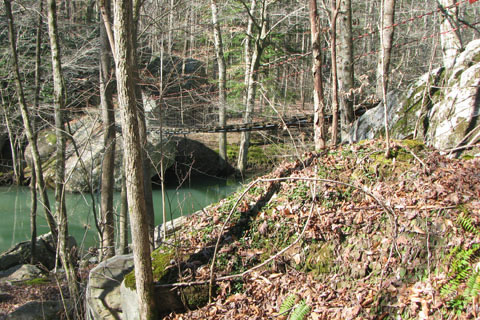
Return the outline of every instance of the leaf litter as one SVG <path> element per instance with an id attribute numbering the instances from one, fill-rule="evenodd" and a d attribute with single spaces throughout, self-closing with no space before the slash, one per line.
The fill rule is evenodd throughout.
<path id="1" fill-rule="evenodd" d="M 289 295 L 295 294 L 312 308 L 307 319 L 371 319 L 400 318 L 434 319 L 456 315 L 459 319 L 475 317 L 479 313 L 476 291 L 471 298 L 465 292 L 469 286 L 464 278 L 452 292 L 443 295 L 442 289 L 457 277 L 452 271 L 452 252 L 466 250 L 480 242 L 480 233 L 467 231 L 458 220 L 461 215 L 467 215 L 474 230 L 480 223 L 480 159 L 464 160 L 450 159 L 421 145 L 410 148 L 402 141 L 395 142 L 391 158 L 384 158 L 382 141 L 369 141 L 328 150 L 320 154 L 308 153 L 301 160 L 280 164 L 273 172 L 251 183 L 242 190 L 194 215 L 174 237 L 179 254 L 196 261 L 197 272 L 180 272 L 179 282 L 183 285 L 191 281 L 214 283 L 214 293 L 210 303 L 196 310 L 169 314 L 165 319 L 284 319 L 288 316 L 278 313 L 283 302 Z M 467 261 L 473 274 L 480 261 L 476 256 Z M 215 252 L 214 280 L 210 272 Z"/>

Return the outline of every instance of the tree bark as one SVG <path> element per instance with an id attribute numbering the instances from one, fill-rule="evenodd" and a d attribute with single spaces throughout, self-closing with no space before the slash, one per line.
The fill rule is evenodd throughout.
<path id="1" fill-rule="evenodd" d="M 440 26 L 441 41 L 441 45 L 443 56 L 443 63 L 446 68 L 450 68 L 455 64 L 456 57 L 462 48 L 462 43 L 458 29 L 458 9 L 455 0 L 438 0 L 443 16 L 443 20 Z"/>
<path id="2" fill-rule="evenodd" d="M 102 113 L 104 136 L 104 154 L 102 164 L 101 187 L 101 225 L 102 253 L 102 257 L 106 259 L 115 255 L 114 217 L 113 198 L 114 185 L 115 149 L 115 141 L 116 137 L 114 108 L 112 96 L 112 73 L 110 53 L 111 51 L 105 23 L 100 22 L 100 96 Z M 105 13 L 108 23 L 110 20 L 110 0 L 104 0 L 104 7 Z"/>
<path id="3" fill-rule="evenodd" d="M 140 11 L 143 0 L 133 0 L 133 18 L 132 25 L 131 40 L 133 51 L 131 65 L 136 67 L 132 69 L 135 82 L 135 88 L 137 112 L 138 121 L 142 155 L 144 183 L 144 193 L 147 213 L 148 231 L 151 248 L 153 251 L 154 243 L 155 215 L 154 210 L 151 177 L 151 170 L 150 159 L 147 148 L 147 130 L 144 106 L 142 97 L 143 93 L 140 85 L 140 81 L 137 68 L 137 33 L 140 16 Z"/>
<path id="4" fill-rule="evenodd" d="M 216 0 L 211 0 L 212 21 L 213 25 L 215 50 L 218 67 L 218 81 L 219 99 L 218 103 L 219 121 L 219 126 L 225 127 L 226 123 L 226 66 L 223 49 L 221 30 L 218 22 L 218 18 Z M 227 161 L 227 136 L 226 132 L 221 132 L 219 135 L 219 153 L 221 161 L 222 169 L 226 167 Z"/>
<path id="5" fill-rule="evenodd" d="M 114 32 L 116 57 L 115 58 L 118 98 L 122 121 L 122 132 L 124 140 L 124 152 L 127 195 L 132 232 L 136 285 L 139 308 L 139 317 L 143 320 L 155 318 L 153 282 L 149 236 L 149 227 L 146 216 L 147 212 L 145 200 L 143 162 L 136 102 L 135 75 L 133 62 L 134 49 L 132 31 L 133 27 L 132 4 L 131 0 L 116 0 L 114 8 Z"/>
<path id="6" fill-rule="evenodd" d="M 347 139 L 349 131 L 354 120 L 353 99 L 354 77 L 354 60 L 353 51 L 352 28 L 352 17 L 351 0 L 340 0 L 339 18 L 338 22 L 339 26 L 337 35 L 338 39 L 338 49 L 337 60 L 338 69 L 339 101 L 341 113 L 341 132 L 342 142 Z"/>
<path id="7" fill-rule="evenodd" d="M 252 120 L 252 115 L 255 101 L 256 89 L 256 84 L 258 76 L 258 69 L 260 65 L 260 61 L 264 48 L 266 39 L 268 34 L 267 31 L 267 25 L 268 21 L 267 14 L 266 2 L 264 1 L 261 8 L 260 21 L 257 23 L 258 31 L 255 41 L 251 59 L 251 64 L 248 73 L 247 95 L 244 119 L 244 123 L 250 123 Z M 237 164 L 237 168 L 242 175 L 244 174 L 246 169 L 248 156 L 248 151 L 250 139 L 250 131 L 242 132 L 241 137 L 238 160 Z M 253 12 L 250 12 L 249 16 L 253 17 Z"/>
<path id="8" fill-rule="evenodd" d="M 64 187 L 65 169 L 65 153 L 66 145 L 64 120 L 65 98 L 65 88 L 61 65 L 61 56 L 58 36 L 56 0 L 48 0 L 48 28 L 50 43 L 52 62 L 52 69 L 54 85 L 54 109 L 56 141 L 55 183 L 55 202 L 58 230 L 58 251 L 66 276 L 70 295 L 75 302 L 76 307 L 79 296 L 79 290 L 73 262 L 68 247 L 68 223 L 65 202 L 65 191 Z"/>
<path id="9" fill-rule="evenodd" d="M 331 45 L 332 75 L 332 138 L 331 145 L 336 147 L 338 136 L 338 77 L 337 72 L 336 41 L 336 30 L 338 13 L 338 9 L 336 0 L 331 0 L 330 34 L 331 38 L 330 39 Z"/>
<path id="10" fill-rule="evenodd" d="M 122 172 L 122 176 L 121 199 L 121 206 L 119 218 L 119 254 L 128 254 L 128 205 L 125 174 L 123 167 Z"/>
<path id="11" fill-rule="evenodd" d="M 18 101 L 28 142 L 30 143 L 34 169 L 36 176 L 38 188 L 41 196 L 47 222 L 52 233 L 53 238 L 57 244 L 58 234 L 57 225 L 51 211 L 48 196 L 47 196 L 45 183 L 43 177 L 43 172 L 37 145 L 35 130 L 31 122 L 23 91 L 23 87 L 20 79 L 20 75 L 18 63 L 18 57 L 16 49 L 16 42 L 13 18 L 11 7 L 11 0 L 4 0 L 4 3 L 8 20 L 9 37 L 10 41 L 10 47 L 12 55 L 12 66 L 14 73 L 15 82 Z"/>
<path id="12" fill-rule="evenodd" d="M 325 147 L 325 126 L 324 122 L 325 118 L 324 109 L 323 81 L 322 76 L 322 55 L 320 43 L 319 20 L 316 0 L 309 0 L 309 12 L 311 32 L 312 52 L 313 63 L 312 70 L 314 81 L 313 98 L 314 96 L 314 135 L 315 151 L 322 151 Z"/>
<path id="13" fill-rule="evenodd" d="M 395 6 L 396 0 L 382 0 L 383 6 L 383 13 L 381 17 L 380 35 L 381 39 L 380 41 L 381 45 L 378 58 L 376 79 L 377 77 L 376 92 L 377 99 L 383 100 L 383 90 L 388 91 L 389 79 L 388 75 L 390 67 L 391 54 L 393 45 L 394 29 L 393 27 L 395 14 Z"/>

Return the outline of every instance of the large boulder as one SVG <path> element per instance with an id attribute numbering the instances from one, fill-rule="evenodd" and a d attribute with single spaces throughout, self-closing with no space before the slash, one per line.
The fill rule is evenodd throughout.
<path id="1" fill-rule="evenodd" d="M 5 318 L 8 320 L 55 320 L 64 318 L 65 312 L 64 305 L 62 301 L 30 301 L 19 307 L 11 313 Z M 69 300 L 65 301 L 65 302 L 70 313 L 71 311 L 71 304 Z"/>
<path id="2" fill-rule="evenodd" d="M 100 120 L 99 110 L 90 110 L 89 113 L 68 123 L 68 127 L 72 134 L 72 139 L 67 139 L 66 158 L 66 180 L 65 187 L 67 191 L 74 192 L 80 192 L 99 189 L 100 185 L 102 168 L 102 163 L 104 151 L 102 122 Z M 148 141 L 147 148 L 152 168 L 151 172 L 153 177 L 160 169 L 160 164 L 163 158 L 165 168 L 169 167 L 173 162 L 175 150 L 173 145 L 166 140 L 162 140 L 159 132 L 150 132 L 148 136 Z M 55 171 L 55 154 L 54 154 L 56 138 L 55 133 L 53 129 L 46 129 L 39 134 L 38 142 L 40 155 L 44 169 L 44 175 L 47 185 L 54 187 Z M 123 142 L 121 133 L 117 132 L 116 141 L 115 166 L 115 189 L 120 191 L 121 185 L 121 179 L 122 175 L 121 171 L 123 159 Z M 25 152 L 28 164 L 32 163 L 29 150 Z M 116 123 L 120 123 L 118 118 Z"/>
<path id="3" fill-rule="evenodd" d="M 452 68 L 447 69 L 439 68 L 421 77 L 403 93 L 395 91 L 388 94 L 387 99 L 387 109 L 390 132 L 393 138 L 403 139 L 413 136 L 415 132 L 417 137 L 423 139 L 430 145 L 441 150 L 456 147 L 463 144 L 472 144 L 480 139 L 480 130 L 478 126 L 478 119 L 480 107 L 480 40 L 474 40 L 468 44 L 463 52 L 458 55 Z M 384 130 L 383 126 L 384 110 L 383 103 L 368 111 L 357 120 L 350 131 L 348 139 L 353 142 L 383 135 Z"/>
<path id="4" fill-rule="evenodd" d="M 18 243 L 18 244 L 0 255 L 0 271 L 9 269 L 14 266 L 31 263 L 31 248 L 29 240 L 28 241 Z M 36 244 L 36 256 L 37 262 L 41 264 L 51 271 L 55 266 L 56 253 L 54 243 L 51 234 L 49 233 L 37 237 Z M 71 235 L 69 238 L 69 248 L 71 249 L 76 245 L 76 241 Z"/>
<path id="5" fill-rule="evenodd" d="M 89 272 L 89 279 L 86 290 L 85 305 L 86 319 L 92 320 L 95 319 L 123 319 L 120 292 L 120 285 L 125 275 L 133 269 L 133 255 L 120 255 L 109 259 L 99 264 Z"/>
<path id="6" fill-rule="evenodd" d="M 45 277 L 45 273 L 40 269 L 36 265 L 24 264 L 22 265 L 18 265 L 10 268 L 4 271 L 0 271 L 0 282 L 5 281 L 14 282 L 31 280 L 33 279 Z"/>

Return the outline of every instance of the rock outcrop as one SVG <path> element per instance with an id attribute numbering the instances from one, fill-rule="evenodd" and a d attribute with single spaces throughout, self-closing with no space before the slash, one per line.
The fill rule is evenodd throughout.
<path id="1" fill-rule="evenodd" d="M 120 285 L 125 275 L 133 269 L 133 255 L 119 255 L 111 258 L 99 264 L 90 271 L 89 279 L 86 290 L 85 304 L 86 312 L 86 319 L 124 319 L 122 309 L 120 291 Z"/>
<path id="2" fill-rule="evenodd" d="M 463 145 L 473 144 L 480 139 L 479 117 L 480 107 L 480 40 L 474 40 L 468 44 L 463 52 L 459 54 L 452 68 L 447 69 L 441 68 L 433 70 L 430 74 L 426 74 L 413 84 L 403 93 L 395 91 L 389 93 L 387 99 L 387 108 L 390 131 L 393 138 L 403 139 L 413 136 L 415 132 L 417 137 L 425 140 L 427 144 L 441 150 L 453 148 Z M 381 104 L 375 108 L 368 111 L 357 120 L 350 132 L 349 140 L 356 141 L 377 137 L 383 134 L 383 105 Z"/>
<path id="3" fill-rule="evenodd" d="M 30 242 L 26 241 L 18 243 L 18 244 L 4 253 L 0 254 L 0 271 L 5 270 L 20 265 L 30 263 L 31 255 Z M 36 255 L 37 263 L 41 264 L 50 270 L 54 268 L 56 255 L 54 243 L 50 233 L 37 237 L 36 244 Z M 76 246 L 76 241 L 71 235 L 69 238 L 69 245 L 70 249 Z"/>
<path id="4" fill-rule="evenodd" d="M 43 277 L 45 276 L 45 273 L 36 266 L 28 264 L 24 264 L 22 265 L 18 265 L 10 268 L 4 271 L 0 271 L 0 282 L 3 281 L 15 282 L 20 281 L 25 281 Z"/>
<path id="5" fill-rule="evenodd" d="M 66 157 L 66 180 L 65 187 L 68 192 L 80 192 L 92 190 L 98 190 L 100 186 L 104 145 L 103 144 L 103 130 L 100 118 L 99 110 L 92 110 L 89 114 L 76 119 L 70 122 L 67 127 L 71 131 L 72 138 L 67 140 Z M 168 168 L 173 162 L 175 150 L 173 144 L 162 140 L 158 132 L 151 132 L 148 136 L 148 143 L 147 148 L 152 167 L 152 176 L 160 171 L 160 164 L 163 158 L 164 164 L 164 168 Z M 56 137 L 53 129 L 46 129 L 40 133 L 38 140 L 40 156 L 42 160 L 44 169 L 44 177 L 46 182 L 50 187 L 54 187 L 55 170 L 54 166 L 55 160 L 54 152 L 55 148 Z M 116 141 L 115 172 L 115 189 L 120 191 L 121 185 L 121 172 L 123 157 L 123 142 L 121 133 L 117 133 Z M 29 150 L 25 152 L 28 164 L 32 163 Z"/>

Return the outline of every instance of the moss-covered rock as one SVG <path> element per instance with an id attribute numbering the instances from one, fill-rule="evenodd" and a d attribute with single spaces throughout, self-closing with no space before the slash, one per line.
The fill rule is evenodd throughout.
<path id="1" fill-rule="evenodd" d="M 468 44 L 463 52 L 459 54 L 453 66 L 448 69 L 440 68 L 422 76 L 403 93 L 392 91 L 387 96 L 387 111 L 391 138 L 404 139 L 414 136 L 437 148 L 442 150 L 456 147 L 461 144 L 476 143 L 480 130 L 478 126 L 480 92 L 477 87 L 480 80 L 480 40 L 474 40 Z M 357 120 L 351 130 L 349 136 L 350 141 L 356 141 L 384 136 L 384 106 L 380 105 L 368 111 Z"/>

